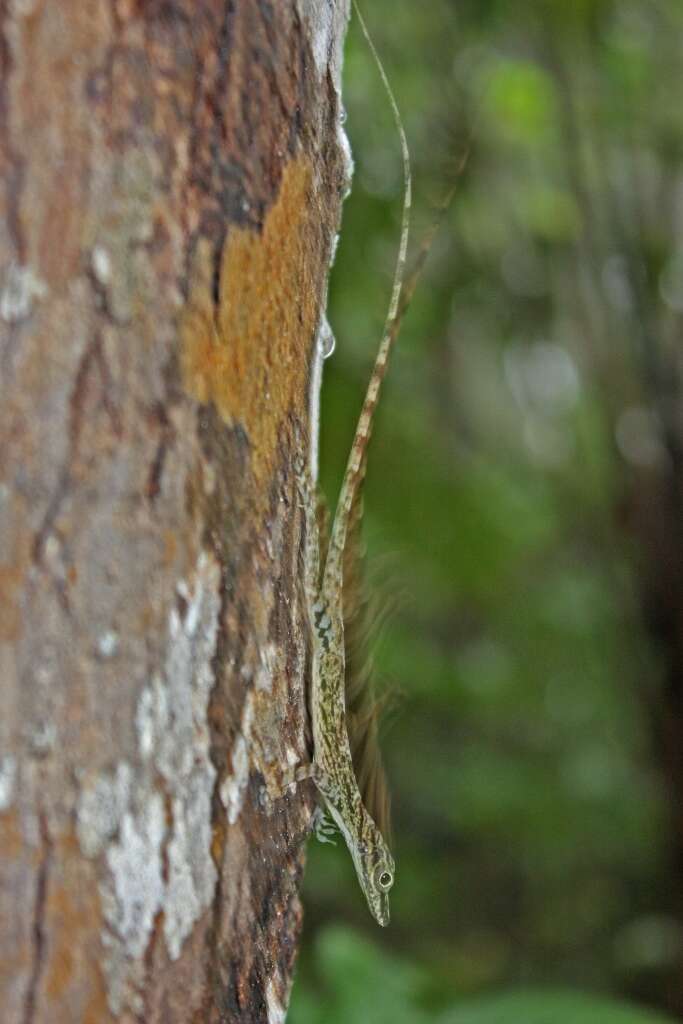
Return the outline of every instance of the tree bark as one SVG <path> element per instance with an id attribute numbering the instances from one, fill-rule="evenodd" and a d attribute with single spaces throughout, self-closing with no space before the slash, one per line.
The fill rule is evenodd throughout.
<path id="1" fill-rule="evenodd" d="M 306 759 L 304 610 L 297 585 L 302 523 L 290 466 L 291 453 L 308 442 L 315 469 L 317 402 L 327 276 L 350 164 L 341 122 L 340 64 L 349 0 L 0 0 L 0 366 L 0 1002 L 4 1024 L 127 1021 L 283 1021 L 302 916 L 298 893 L 312 805 L 311 790 L 274 800 L 287 768 Z"/>

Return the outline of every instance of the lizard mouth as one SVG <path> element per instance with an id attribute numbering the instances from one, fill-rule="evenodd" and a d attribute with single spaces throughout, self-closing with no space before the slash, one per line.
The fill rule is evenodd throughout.
<path id="1" fill-rule="evenodd" d="M 386 927 L 390 921 L 389 897 L 387 893 L 381 893 L 378 898 L 375 907 L 370 907 L 373 915 L 377 921 L 382 927 Z"/>

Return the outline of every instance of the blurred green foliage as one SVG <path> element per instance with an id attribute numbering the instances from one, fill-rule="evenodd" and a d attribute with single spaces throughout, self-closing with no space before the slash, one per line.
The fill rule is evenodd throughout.
<path id="1" fill-rule="evenodd" d="M 669 811 L 645 709 L 658 678 L 658 654 L 646 637 L 638 613 L 633 552 L 618 522 L 624 477 L 658 459 L 657 436 L 648 430 L 644 356 L 625 259 L 636 252 L 656 298 L 663 345 L 675 345 L 683 306 L 682 199 L 683 108 L 680 103 L 683 7 L 678 0 L 517 0 L 430 0 L 429 5 L 377 0 L 365 12 L 404 116 L 415 172 L 414 240 L 419 236 L 469 146 L 469 160 L 394 354 L 370 455 L 366 499 L 366 533 L 375 586 L 398 605 L 377 646 L 378 673 L 398 692 L 383 744 L 394 795 L 397 872 L 390 929 L 379 932 L 369 916 L 345 848 L 311 846 L 305 886 L 306 926 L 289 1019 L 294 1024 L 437 1022 L 441 1024 L 656 1024 L 652 1013 L 604 1000 L 609 995 L 671 1008 L 683 1006 L 683 934 L 671 893 L 679 886 L 669 854 Z M 385 313 L 398 238 L 401 185 L 399 151 L 389 106 L 361 34 L 352 22 L 347 46 L 344 94 L 356 168 L 332 279 L 330 316 L 338 347 L 325 368 L 322 410 L 322 485 L 333 505 Z"/>
<path id="2" fill-rule="evenodd" d="M 300 1024 L 343 1024 L 360 1018 L 367 1024 L 525 1024 L 666 1024 L 666 1019 L 660 1015 L 614 1001 L 570 991 L 522 989 L 503 995 L 458 999 L 447 1009 L 436 1008 L 432 984 L 428 972 L 417 966 L 385 953 L 353 931 L 331 926 L 320 933 L 315 950 L 316 968 L 325 981 L 325 994 L 315 995 L 302 985 L 297 994 L 293 1015 Z"/>

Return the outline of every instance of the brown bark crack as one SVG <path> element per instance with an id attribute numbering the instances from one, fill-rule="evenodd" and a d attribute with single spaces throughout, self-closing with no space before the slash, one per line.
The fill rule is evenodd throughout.
<path id="1" fill-rule="evenodd" d="M 48 505 L 42 521 L 35 535 L 33 545 L 33 557 L 36 564 L 42 563 L 45 545 L 72 484 L 74 462 L 78 455 L 80 439 L 93 369 L 97 369 L 101 385 L 99 399 L 109 420 L 113 435 L 120 439 L 123 430 L 120 413 L 112 399 L 112 377 L 104 355 L 101 334 L 96 333 L 82 356 L 75 374 L 74 384 L 69 401 L 69 421 L 68 425 L 69 449 L 58 483 Z"/>
<path id="2" fill-rule="evenodd" d="M 9 124 L 9 96 L 10 80 L 14 62 L 7 36 L 7 25 L 11 17 L 8 0 L 0 0 L 0 164 L 5 185 L 6 197 L 6 220 L 9 233 L 14 243 L 16 261 L 20 264 L 25 263 L 26 247 L 20 212 L 20 199 L 24 177 L 24 161 L 12 145 Z"/>
<path id="3" fill-rule="evenodd" d="M 23 1024 L 33 1024 L 35 1017 L 38 989 L 45 962 L 46 931 L 45 924 L 49 871 L 52 858 L 53 848 L 45 814 L 41 811 L 39 821 L 42 854 L 38 869 L 36 884 L 36 894 L 32 926 L 33 946 L 32 968 L 25 998 Z"/>

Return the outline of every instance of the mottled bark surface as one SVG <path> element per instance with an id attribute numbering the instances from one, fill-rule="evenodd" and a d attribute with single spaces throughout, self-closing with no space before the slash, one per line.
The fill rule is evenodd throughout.
<path id="1" fill-rule="evenodd" d="M 302 522 L 290 466 L 292 449 L 304 443 L 317 399 L 318 334 L 347 170 L 338 87 L 347 0 L 27 0 L 0 3 L 0 907 L 0 1002 L 3 1024 L 126 1021 L 282 1021 L 302 917 L 298 893 L 311 808 L 311 791 L 271 800 L 287 767 L 306 758 L 303 690 L 306 656 L 298 575 Z"/>

